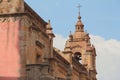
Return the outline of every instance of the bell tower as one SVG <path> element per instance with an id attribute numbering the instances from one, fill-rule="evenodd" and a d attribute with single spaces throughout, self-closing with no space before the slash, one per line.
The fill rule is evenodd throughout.
<path id="1" fill-rule="evenodd" d="M 80 62 L 87 70 L 89 74 L 89 78 L 90 76 L 92 80 L 95 79 L 96 79 L 96 71 L 95 64 L 96 66 L 95 62 L 96 58 L 96 53 L 94 45 L 91 44 L 90 40 L 89 33 L 85 32 L 84 29 L 84 25 L 81 20 L 80 11 L 80 5 L 79 8 L 78 20 L 75 26 L 75 31 L 72 35 L 72 33 L 70 33 L 69 38 L 66 42 L 65 46 L 64 51 L 63 51 L 66 58 L 70 63 L 74 63 L 72 62 L 72 58 L 76 59 L 76 61 Z"/>

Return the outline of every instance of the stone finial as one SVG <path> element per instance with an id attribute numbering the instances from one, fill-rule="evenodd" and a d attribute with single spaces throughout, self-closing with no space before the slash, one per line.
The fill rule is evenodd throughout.
<path id="1" fill-rule="evenodd" d="M 75 26 L 76 26 L 76 31 L 79 32 L 83 32 L 84 30 L 84 26 L 81 20 L 80 12 L 80 8 L 81 6 L 79 4 L 78 9 L 79 9 L 78 16 L 78 20 Z"/>
<path id="2" fill-rule="evenodd" d="M 50 20 L 48 20 L 48 24 L 46 26 L 46 33 L 47 33 L 49 37 L 55 37 L 54 33 L 52 31 L 52 26 L 51 28 Z"/>
<path id="3" fill-rule="evenodd" d="M 73 40 L 73 36 L 71 30 L 70 33 L 69 38 L 71 42 Z"/>

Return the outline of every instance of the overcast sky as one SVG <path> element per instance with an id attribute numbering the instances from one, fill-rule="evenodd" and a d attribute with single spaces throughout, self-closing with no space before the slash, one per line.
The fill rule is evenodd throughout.
<path id="1" fill-rule="evenodd" d="M 70 31 L 74 32 L 75 28 L 74 24 L 75 25 L 77 21 L 78 11 L 77 5 L 80 4 L 82 5 L 80 13 L 81 11 L 82 22 L 83 22 L 85 26 L 85 30 L 90 33 L 91 37 L 91 41 L 95 46 L 97 50 L 97 62 L 98 80 L 120 80 L 119 72 L 120 64 L 120 41 L 120 0 L 24 0 L 45 20 L 46 21 L 51 20 L 51 24 L 53 28 L 53 32 L 57 35 L 56 36 L 54 43 L 54 46 L 62 50 L 64 48 L 64 44 L 68 36 Z M 57 44 L 61 41 L 62 44 Z"/>

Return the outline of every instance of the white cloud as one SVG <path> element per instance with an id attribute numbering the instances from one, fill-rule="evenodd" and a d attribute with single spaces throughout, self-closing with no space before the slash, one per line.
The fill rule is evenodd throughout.
<path id="1" fill-rule="evenodd" d="M 120 61 L 119 63 L 120 59 L 120 41 L 118 41 L 114 39 L 106 40 L 103 38 L 99 36 L 97 36 L 91 35 L 91 43 L 95 45 L 97 54 L 96 60 L 97 68 L 98 76 L 98 80 L 120 80 L 119 71 L 120 65 Z M 68 38 L 65 38 L 60 35 L 56 35 L 56 38 L 54 40 L 54 46 L 59 49 L 63 50 L 64 48 L 65 43 L 67 39 Z"/>
<path id="2" fill-rule="evenodd" d="M 120 41 L 118 41 L 114 39 L 106 40 L 103 38 L 99 36 L 95 36 L 91 35 L 91 42 L 95 45 L 97 53 L 97 62 L 98 76 L 99 80 L 120 80 L 120 77 L 118 73 L 119 72 L 120 62 L 119 63 L 120 59 Z"/>
<path id="3" fill-rule="evenodd" d="M 57 34 L 55 35 L 56 37 L 54 39 L 53 45 L 57 48 L 61 50 L 64 50 L 64 46 L 67 39 L 68 38 L 65 38 L 61 35 Z"/>

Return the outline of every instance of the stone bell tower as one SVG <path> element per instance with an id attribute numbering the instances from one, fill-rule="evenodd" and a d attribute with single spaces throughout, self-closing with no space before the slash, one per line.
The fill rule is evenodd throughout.
<path id="1" fill-rule="evenodd" d="M 88 74 L 90 78 L 91 76 L 91 80 L 96 79 L 96 71 L 95 64 L 96 66 L 95 62 L 96 58 L 96 54 L 95 47 L 91 44 L 90 40 L 89 33 L 85 32 L 84 29 L 84 25 L 81 20 L 80 12 L 79 11 L 78 20 L 75 26 L 75 31 L 72 35 L 72 33 L 70 33 L 69 38 L 66 42 L 66 43 L 63 53 L 64 51 L 64 54 L 67 60 L 72 64 L 73 62 L 72 63 L 72 58 L 76 59 L 76 61 L 80 62 L 87 70 L 89 74 Z"/>

